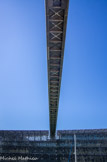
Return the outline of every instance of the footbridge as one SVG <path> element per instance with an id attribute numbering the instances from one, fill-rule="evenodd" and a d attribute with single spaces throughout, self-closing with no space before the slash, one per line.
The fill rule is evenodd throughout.
<path id="1" fill-rule="evenodd" d="M 51 137 L 55 137 L 56 128 L 57 122 L 58 108 L 60 92 L 61 83 L 62 69 L 63 65 L 64 49 L 65 44 L 66 28 L 67 21 L 68 9 L 69 0 L 46 0 L 46 20 L 47 38 L 47 53 L 48 71 L 48 84 L 49 102 L 49 109 L 50 127 L 50 135 Z"/>

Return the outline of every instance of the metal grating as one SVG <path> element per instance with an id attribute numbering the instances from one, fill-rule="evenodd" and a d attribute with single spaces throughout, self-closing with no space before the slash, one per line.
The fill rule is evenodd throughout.
<path id="1" fill-rule="evenodd" d="M 64 48 L 65 43 L 66 27 L 68 10 L 68 6 L 69 0 L 46 0 L 46 19 L 47 37 L 47 51 L 48 69 L 48 84 L 49 102 L 49 106 L 50 124 L 50 136 L 53 137 L 55 136 L 57 119 L 58 109 L 59 99 L 60 91 L 61 79 L 63 62 Z"/>

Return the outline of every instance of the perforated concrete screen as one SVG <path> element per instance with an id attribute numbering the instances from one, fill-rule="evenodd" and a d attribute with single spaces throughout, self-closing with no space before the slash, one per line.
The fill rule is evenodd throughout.
<path id="1" fill-rule="evenodd" d="M 28 162 L 35 161 L 40 161 L 49 162 L 53 161 L 64 162 L 75 162 L 75 145 L 74 134 L 76 137 L 76 149 L 77 161 L 80 162 L 107 162 L 107 129 L 104 129 L 100 130 L 75 130 L 71 131 L 71 130 L 66 131 L 66 130 L 61 131 L 57 131 L 57 134 L 56 139 L 50 139 L 49 136 L 49 131 L 0 131 L 0 161 L 2 162 L 15 161 L 13 162 L 19 161 L 17 162 L 30 161 Z"/>

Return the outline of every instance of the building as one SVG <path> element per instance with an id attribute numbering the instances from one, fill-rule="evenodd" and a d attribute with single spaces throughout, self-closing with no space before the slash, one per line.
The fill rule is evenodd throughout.
<path id="1" fill-rule="evenodd" d="M 57 131 L 56 138 L 50 138 L 49 135 L 49 131 L 0 131 L 0 161 L 3 162 L 7 162 L 11 161 L 16 162 L 16 161 L 21 162 L 26 161 L 40 161 L 49 162 L 53 161 L 64 162 L 71 162 L 75 161 L 75 155 L 78 162 L 107 162 L 107 129 L 101 129 L 97 130 L 98 129 L 94 130 L 61 130 Z"/>

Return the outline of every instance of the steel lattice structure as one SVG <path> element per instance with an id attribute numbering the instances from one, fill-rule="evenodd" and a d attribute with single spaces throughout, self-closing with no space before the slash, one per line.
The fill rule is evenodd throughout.
<path id="1" fill-rule="evenodd" d="M 46 0 L 46 19 L 47 37 L 47 51 L 48 69 L 48 83 L 49 101 L 49 107 L 50 125 L 50 136 L 53 137 L 55 136 L 56 127 L 58 110 L 59 99 L 61 82 L 62 68 L 63 64 L 64 48 L 65 43 L 66 27 L 68 11 L 68 6 L 69 0 Z"/>

